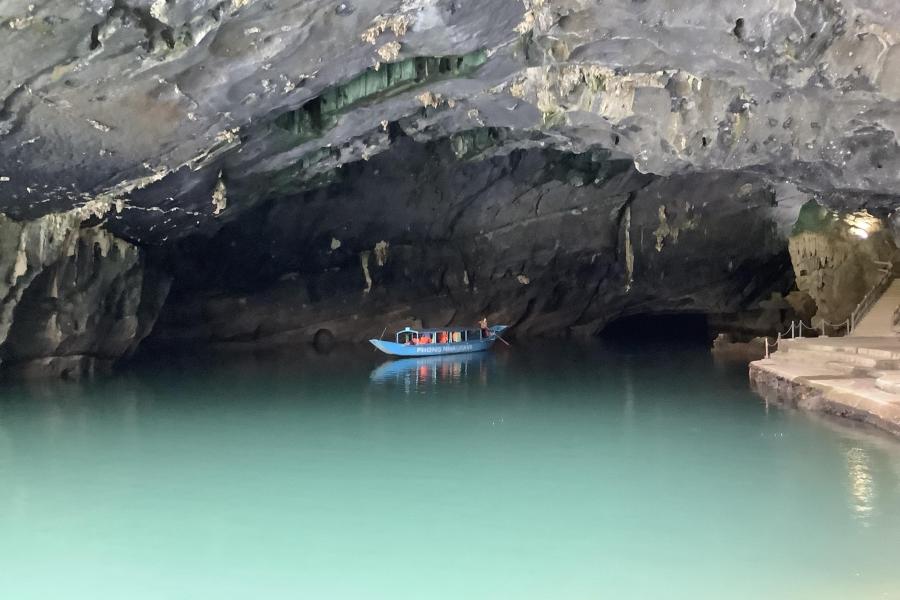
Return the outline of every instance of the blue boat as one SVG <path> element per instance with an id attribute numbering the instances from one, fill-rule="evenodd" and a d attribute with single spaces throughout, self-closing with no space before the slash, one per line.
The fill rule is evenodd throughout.
<path id="1" fill-rule="evenodd" d="M 492 347 L 507 326 L 498 325 L 489 328 L 489 333 L 486 337 L 480 329 L 455 328 L 451 327 L 418 330 L 408 327 L 396 333 L 394 341 L 371 339 L 370 341 L 376 348 L 389 355 L 406 357 L 444 355 L 486 351 Z"/>

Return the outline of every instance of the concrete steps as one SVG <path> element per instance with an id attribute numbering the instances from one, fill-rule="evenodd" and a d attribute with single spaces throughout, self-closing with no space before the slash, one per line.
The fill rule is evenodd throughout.
<path id="1" fill-rule="evenodd" d="M 890 338 L 877 337 L 864 339 L 820 337 L 822 338 L 815 338 L 782 339 L 779 344 L 781 349 L 792 349 L 849 354 L 853 354 L 888 360 L 900 360 L 900 341 Z"/>
<path id="2" fill-rule="evenodd" d="M 766 396 L 796 407 L 819 411 L 872 424 L 900 436 L 900 338 L 877 337 L 863 338 L 844 337 L 779 340 L 778 349 L 769 358 L 751 363 L 750 376 L 754 386 Z"/>
<path id="3" fill-rule="evenodd" d="M 875 370 L 893 370 L 900 369 L 900 359 L 877 357 L 848 351 L 821 349 L 815 346 L 791 345 L 778 352 L 775 356 L 789 355 L 789 358 L 807 362 L 815 363 L 843 365 L 851 367 Z"/>
<path id="4" fill-rule="evenodd" d="M 871 377 L 876 373 L 873 373 L 873 369 L 861 367 L 858 366 L 836 361 L 831 361 L 826 363 L 825 363 L 828 368 L 834 371 L 845 375 L 849 377 Z"/>
<path id="5" fill-rule="evenodd" d="M 864 387 L 878 390 L 882 393 L 900 396 L 900 343 L 879 338 L 869 338 L 867 346 L 855 345 L 850 338 L 799 338 L 781 340 L 779 350 L 773 353 L 767 362 L 772 368 L 796 375 L 802 373 L 807 377 L 842 378 L 854 380 L 857 388 Z M 860 381 L 868 381 L 864 386 Z"/>
<path id="6" fill-rule="evenodd" d="M 900 395 L 900 370 L 881 373 L 875 382 L 877 388 L 887 393 Z"/>

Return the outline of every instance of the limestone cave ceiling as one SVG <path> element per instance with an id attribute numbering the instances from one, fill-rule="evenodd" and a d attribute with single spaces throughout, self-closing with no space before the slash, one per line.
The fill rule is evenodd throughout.
<path id="1" fill-rule="evenodd" d="M 104 220 L 114 234 L 153 245 L 197 231 L 212 231 L 266 199 L 293 194 L 326 181 L 345 164 L 388 152 L 399 135 L 421 142 L 448 140 L 461 159 L 535 148 L 632 160 L 640 172 L 665 175 L 742 170 L 819 195 L 823 203 L 850 209 L 892 210 L 900 168 L 900 8 L 891 0 L 468 0 L 0 0 L 4 60 L 0 61 L 0 210 L 16 219 L 78 209 Z"/>

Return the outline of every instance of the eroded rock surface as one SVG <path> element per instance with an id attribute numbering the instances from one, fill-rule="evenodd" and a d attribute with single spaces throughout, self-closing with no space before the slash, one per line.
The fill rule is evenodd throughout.
<path id="1" fill-rule="evenodd" d="M 287 194 L 339 166 L 386 151 L 399 130 L 421 142 L 488 127 L 509 131 L 504 143 L 522 148 L 540 144 L 575 154 L 604 148 L 633 161 L 641 172 L 665 175 L 690 171 L 746 170 L 794 183 L 836 204 L 860 202 L 891 210 L 900 169 L 898 87 L 900 14 L 892 0 L 700 1 L 687 5 L 670 1 L 514 0 L 374 0 L 356 3 L 244 0 L 28 0 L 6 0 L 0 7 L 7 60 L 0 67 L 0 159 L 4 168 L 0 209 L 12 215 L 33 216 L 68 209 L 88 199 L 110 195 L 125 200 L 125 210 L 112 216 L 109 227 L 135 240 L 159 243 L 218 223 L 271 196 Z M 221 185 L 227 187 L 228 207 L 221 205 Z"/>
<path id="2" fill-rule="evenodd" d="M 817 310 L 812 322 L 819 323 L 823 320 L 830 324 L 829 331 L 841 333 L 858 304 L 881 278 L 884 265 L 897 260 L 897 250 L 883 222 L 865 213 L 838 214 L 811 203 L 804 207 L 794 233 L 790 238 L 789 247 L 798 289 L 807 294 L 816 302 Z"/>
<path id="3" fill-rule="evenodd" d="M 340 180 L 325 188 L 265 205 L 210 239 L 190 238 L 167 256 L 177 282 L 156 336 L 207 341 L 311 341 L 319 329 L 326 329 L 342 340 L 363 340 L 380 335 L 383 327 L 413 321 L 433 326 L 472 323 L 484 312 L 494 322 L 515 323 L 518 335 L 593 335 L 615 318 L 631 314 L 676 312 L 737 313 L 790 282 L 786 239 L 780 232 L 776 192 L 759 177 L 728 173 L 661 178 L 638 173 L 628 160 L 611 159 L 607 154 L 574 156 L 551 151 L 518 151 L 476 162 L 456 160 L 449 143 L 423 145 L 409 140 L 398 140 L 391 155 L 382 155 L 344 170 Z"/>
<path id="4" fill-rule="evenodd" d="M 150 331 L 168 290 L 169 278 L 145 266 L 141 249 L 96 226 L 82 227 L 86 215 L 78 210 L 68 213 L 50 215 L 24 224 L 0 216 L 0 366 L 3 370 L 32 375 L 61 375 L 73 377 L 108 368 L 114 361 L 133 352 L 139 343 Z"/>
<path id="5" fill-rule="evenodd" d="M 7 60 L 0 61 L 0 211 L 14 227 L 43 227 L 44 220 L 106 207 L 77 231 L 107 240 L 111 249 L 90 268 L 74 255 L 49 253 L 34 276 L 34 292 L 15 292 L 5 301 L 24 317 L 6 317 L 8 364 L 23 357 L 126 354 L 152 323 L 153 313 L 169 273 L 177 282 L 156 339 L 241 340 L 308 340 L 324 330 L 343 340 L 378 334 L 387 320 L 465 321 L 484 310 L 533 334 L 594 333 L 614 317 L 642 312 L 691 311 L 727 314 L 749 308 L 773 291 L 784 293 L 787 238 L 801 204 L 811 199 L 841 214 L 876 217 L 896 237 L 900 170 L 900 13 L 893 0 L 639 0 L 380 0 L 333 2 L 289 0 L 0 0 L 0 35 Z M 96 274 L 88 298 L 129 296 L 122 313 L 101 311 L 88 332 L 54 328 L 69 304 L 86 307 L 84 296 L 71 297 L 52 311 L 43 306 L 53 270 Z M 841 319 L 833 291 L 811 292 L 824 318 Z M 6 236 L 0 261 L 18 273 L 19 242 Z M 145 269 L 146 252 L 153 256 L 153 274 Z M 138 323 L 115 324 L 138 312 Z"/>

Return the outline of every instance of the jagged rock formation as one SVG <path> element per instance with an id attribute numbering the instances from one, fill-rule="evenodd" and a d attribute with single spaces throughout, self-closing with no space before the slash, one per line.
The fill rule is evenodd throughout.
<path id="1" fill-rule="evenodd" d="M 278 342 L 311 341 L 318 330 L 327 329 L 339 339 L 362 340 L 380 335 L 383 327 L 419 319 L 429 324 L 472 323 L 485 311 L 493 322 L 514 322 L 519 335 L 592 335 L 617 317 L 646 312 L 736 313 L 775 289 L 783 290 L 790 267 L 774 206 L 776 192 L 758 177 L 726 173 L 659 178 L 638 173 L 630 161 L 609 159 L 608 154 L 573 156 L 550 151 L 520 151 L 475 162 L 457 160 L 449 143 L 423 145 L 398 139 L 393 152 L 343 170 L 340 180 L 323 189 L 307 192 L 287 202 L 270 202 L 210 239 L 190 238 L 169 253 L 168 264 L 177 281 L 156 337 L 181 340 Z M 703 189 L 715 202 L 696 197 L 696 189 Z"/>
<path id="2" fill-rule="evenodd" d="M 50 215 L 28 223 L 19 223 L 0 217 L 0 331 L 0 366 L 7 371 L 75 376 L 107 368 L 116 360 L 133 352 L 139 343 L 150 331 L 168 290 L 170 279 L 146 267 L 140 249 L 98 227 L 81 227 L 88 214 L 82 210 Z"/>
<path id="3" fill-rule="evenodd" d="M 810 199 L 844 214 L 866 211 L 896 229 L 900 170 L 900 14 L 893 0 L 704 0 L 687 5 L 669 0 L 482 0 L 381 0 L 334 2 L 273 0 L 0 0 L 0 33 L 8 59 L 0 64 L 0 212 L 22 224 L 92 206 L 116 206 L 88 223 L 153 254 L 155 263 L 178 279 L 158 339 L 185 336 L 200 339 L 308 338 L 320 329 L 357 339 L 380 313 L 429 319 L 466 318 L 482 309 L 519 322 L 523 333 L 595 332 L 614 315 L 678 310 L 728 312 L 745 309 L 771 290 L 781 291 L 786 235 L 800 204 Z M 7 362 L 41 353 L 9 350 Z M 412 168 L 426 158 L 448 165 Z M 830 298 L 823 316 L 841 313 Z M 137 327 L 128 348 L 143 335 Z"/>
<path id="4" fill-rule="evenodd" d="M 0 210 L 18 217 L 64 210 L 102 194 L 125 200 L 125 210 L 112 216 L 109 227 L 133 239 L 155 243 L 217 225 L 216 215 L 237 217 L 243 208 L 275 195 L 284 195 L 335 167 L 387 151 L 398 130 L 423 142 L 485 127 L 511 130 L 505 144 L 526 147 L 541 144 L 576 153 L 605 148 L 636 163 L 639 171 L 664 175 L 686 171 L 751 170 L 819 192 L 832 204 L 864 203 L 891 209 L 900 160 L 896 136 L 900 87 L 893 75 L 900 64 L 900 19 L 892 0 L 801 0 L 785 3 L 709 0 L 684 7 L 667 0 L 596 2 L 585 0 L 492 0 L 468 4 L 453 0 L 382 0 L 354 3 L 242 0 L 93 0 L 89 2 L 7 0 L 3 5 L 7 54 L 25 58 L 0 64 L 3 184 Z M 212 201 L 220 172 L 230 194 L 228 209 Z"/>
<path id="5" fill-rule="evenodd" d="M 857 305 L 881 277 L 877 261 L 894 262 L 897 249 L 882 222 L 866 214 L 839 215 L 812 202 L 804 207 L 789 243 L 789 248 L 798 287 L 815 301 L 817 308 L 813 321 L 817 323 L 824 319 L 838 329 L 838 325 L 847 321 Z"/>

